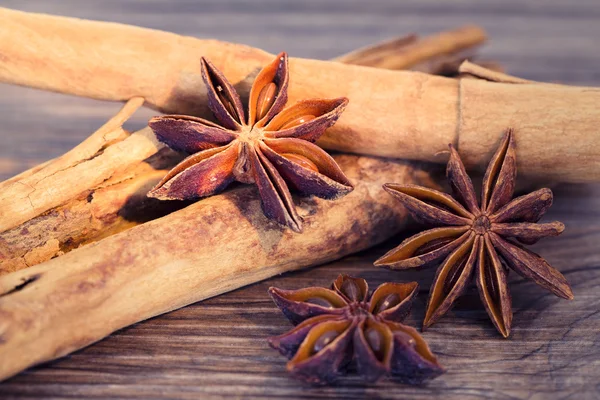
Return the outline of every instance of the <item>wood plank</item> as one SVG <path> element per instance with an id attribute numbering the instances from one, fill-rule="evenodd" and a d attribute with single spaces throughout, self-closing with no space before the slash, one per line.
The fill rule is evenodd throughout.
<path id="1" fill-rule="evenodd" d="M 423 319 L 427 293 L 435 270 L 396 272 L 372 267 L 372 261 L 406 237 L 410 231 L 375 249 L 320 267 L 274 278 L 129 327 L 96 344 L 60 360 L 30 370 L 0 384 L 0 398 L 167 398 L 231 397 L 274 398 L 413 398 L 417 399 L 542 398 L 599 399 L 600 395 L 600 257 L 597 248 L 600 241 L 600 185 L 566 185 L 557 187 L 555 204 L 544 220 L 562 220 L 568 227 L 563 235 L 531 246 L 568 277 L 576 298 L 571 302 L 559 299 L 511 272 L 509 279 L 515 312 L 511 339 L 504 340 L 494 331 L 473 287 L 444 318 L 424 334 L 448 372 L 424 387 L 411 387 L 387 381 L 365 386 L 357 377 L 344 378 L 335 387 L 313 388 L 290 379 L 285 372 L 285 360 L 266 345 L 266 337 L 284 332 L 291 327 L 265 293 L 269 286 L 297 288 L 309 285 L 328 285 L 341 271 L 367 278 L 372 288 L 386 280 L 418 281 L 422 287 L 408 323 L 417 327 Z M 469 0 L 442 2 L 431 0 L 322 1 L 280 2 L 274 0 L 232 1 L 120 1 L 67 0 L 58 2 L 5 0 L 2 5 L 20 9 L 136 24 L 196 36 L 247 43 L 274 52 L 285 49 L 295 56 L 327 58 L 376 41 L 407 32 L 428 33 L 470 22 L 482 24 L 490 33 L 491 41 L 482 53 L 507 65 L 509 72 L 531 79 L 600 86 L 600 55 L 597 39 L 600 35 L 600 4 L 595 0 L 547 0 L 542 4 L 512 0 L 494 3 Z M 0 179 L 6 178 L 35 164 L 64 153 L 103 123 L 120 105 L 0 85 L 0 139 Z M 139 129 L 154 112 L 143 109 L 130 124 L 130 129 Z"/>

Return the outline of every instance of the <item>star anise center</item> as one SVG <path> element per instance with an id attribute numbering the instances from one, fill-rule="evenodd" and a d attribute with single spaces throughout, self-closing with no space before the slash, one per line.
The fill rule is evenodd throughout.
<path id="1" fill-rule="evenodd" d="M 253 144 L 257 141 L 262 140 L 264 137 L 263 129 L 246 125 L 242 125 L 242 129 L 237 133 L 239 141 L 246 142 Z"/>
<path id="2" fill-rule="evenodd" d="M 366 318 L 370 313 L 368 309 L 368 304 L 367 304 L 363 302 L 351 302 L 347 307 L 347 313 L 349 317 L 364 317 Z"/>
<path id="3" fill-rule="evenodd" d="M 471 229 L 478 235 L 482 235 L 489 231 L 491 227 L 491 223 L 487 215 L 483 214 L 474 219 Z"/>

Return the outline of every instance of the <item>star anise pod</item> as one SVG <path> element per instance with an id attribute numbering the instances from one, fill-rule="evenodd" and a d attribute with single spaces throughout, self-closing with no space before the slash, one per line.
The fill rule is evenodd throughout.
<path id="1" fill-rule="evenodd" d="M 314 384 L 324 384 L 332 382 L 350 365 L 354 365 L 357 371 L 365 380 L 373 382 L 385 375 L 390 375 L 403 382 L 417 384 L 437 376 L 444 372 L 424 340 L 415 329 L 400 323 L 408 315 L 418 288 L 417 283 L 383 283 L 370 296 L 367 281 L 341 274 L 332 284 L 332 289 L 313 287 L 296 290 L 269 289 L 270 295 L 289 320 L 297 326 L 285 334 L 270 338 L 269 344 L 291 360 L 287 364 L 288 371 L 297 378 Z"/>
<path id="2" fill-rule="evenodd" d="M 571 288 L 562 274 L 551 266 L 540 256 L 517 243 L 532 244 L 545 237 L 559 235 L 564 229 L 564 225 L 559 222 L 536 224 L 551 205 L 553 198 L 551 190 L 546 188 L 512 199 L 516 177 L 516 160 L 515 141 L 512 131 L 508 129 L 501 144 L 492 158 L 484 176 L 481 200 L 479 205 L 472 183 L 456 150 L 450 144 L 450 158 L 447 168 L 447 177 L 455 198 L 433 189 L 413 185 L 387 184 L 383 187 L 401 202 L 416 219 L 426 223 L 442 226 L 419 233 L 405 240 L 398 246 L 376 261 L 375 265 L 384 266 L 394 269 L 406 269 L 433 264 L 445 259 L 437 271 L 431 289 L 423 328 L 429 327 L 450 309 L 453 303 L 466 289 L 471 278 L 475 279 L 480 297 L 495 327 L 505 337 L 509 337 L 512 319 L 511 298 L 506 279 L 508 267 L 558 296 L 567 299 L 573 299 Z"/>
<path id="3" fill-rule="evenodd" d="M 308 196 L 313 195 L 327 199 L 334 199 L 349 193 L 354 188 L 334 160 L 328 154 L 313 143 L 322 135 L 325 130 L 336 122 L 348 102 L 346 98 L 304 100 L 286 108 L 289 75 L 287 54 L 281 53 L 276 59 L 260 71 L 251 88 L 248 103 L 248 116 L 244 112 L 241 99 L 235 89 L 218 69 L 206 59 L 201 58 L 202 76 L 208 91 L 208 105 L 219 124 L 195 117 L 182 115 L 167 115 L 151 119 L 149 125 L 159 140 L 174 150 L 192 154 L 174 168 L 149 192 L 149 196 L 165 200 L 190 200 L 212 195 L 221 191 L 234 181 L 257 184 L 265 216 L 298 232 L 302 230 L 301 219 L 297 213 L 289 188 Z"/>

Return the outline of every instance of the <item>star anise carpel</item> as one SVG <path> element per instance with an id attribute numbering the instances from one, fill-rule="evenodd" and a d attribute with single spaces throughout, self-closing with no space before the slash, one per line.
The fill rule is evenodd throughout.
<path id="1" fill-rule="evenodd" d="M 416 384 L 435 377 L 444 372 L 421 335 L 413 328 L 401 323 L 409 313 L 413 299 L 417 293 L 418 286 L 416 282 L 406 283 L 383 283 L 370 295 L 367 282 L 363 279 L 341 275 L 332 283 L 332 289 L 313 287 L 296 290 L 269 289 L 270 294 L 276 304 L 296 327 L 284 334 L 269 339 L 270 345 L 291 360 L 287 364 L 287 369 L 294 377 L 315 384 L 324 384 L 332 382 L 352 364 L 365 380 L 373 382 L 384 376 L 389 375 L 402 382 Z"/>
<path id="2" fill-rule="evenodd" d="M 221 191 L 234 181 L 257 184 L 264 213 L 269 218 L 298 232 L 302 231 L 302 222 L 293 202 L 290 188 L 306 196 L 312 195 L 327 199 L 335 199 L 352 191 L 353 186 L 330 155 L 313 143 L 322 135 L 325 130 L 336 122 L 348 102 L 347 98 L 302 100 L 286 108 L 289 76 L 287 54 L 281 53 L 276 59 L 260 71 L 253 83 L 248 100 L 248 114 L 244 112 L 242 101 L 236 90 L 219 70 L 209 60 L 201 59 L 202 76 L 208 92 L 208 105 L 218 123 L 191 116 L 179 115 L 167 115 L 151 119 L 149 125 L 159 140 L 174 150 L 192 154 L 172 169 L 150 192 L 149 196 L 165 200 L 190 200 L 212 195 Z"/>
<path id="3" fill-rule="evenodd" d="M 511 297 L 507 284 L 507 273 L 509 268 L 562 298 L 573 299 L 572 291 L 564 276 L 537 254 L 525 248 L 521 244 L 532 244 L 545 237 L 558 235 L 565 229 L 561 222 L 537 223 L 552 204 L 553 198 L 551 190 L 546 188 L 512 199 L 516 180 L 516 147 L 513 131 L 508 130 L 489 164 L 484 176 L 480 204 L 477 200 L 473 185 L 455 148 L 451 145 L 446 174 L 454 195 L 453 197 L 439 191 L 414 185 L 386 184 L 384 188 L 402 203 L 415 219 L 438 227 L 419 233 L 407 239 L 376 261 L 374 265 L 385 266 L 392 269 L 405 269 L 435 264 L 443 260 L 436 273 L 431 289 L 423 328 L 429 327 L 450 309 L 455 300 L 466 291 L 471 279 L 475 280 L 480 297 L 493 324 L 504 337 L 508 337 L 511 329 L 512 315 Z"/>

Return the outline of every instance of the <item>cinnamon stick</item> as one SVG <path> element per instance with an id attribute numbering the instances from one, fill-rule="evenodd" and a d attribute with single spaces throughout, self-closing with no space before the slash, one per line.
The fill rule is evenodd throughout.
<path id="1" fill-rule="evenodd" d="M 95 186 L 106 180 L 116 171 L 144 159 L 157 151 L 159 144 L 149 129 L 123 140 L 127 135 L 121 126 L 143 103 L 143 98 L 132 98 L 120 112 L 80 145 L 32 174 L 23 174 L 0 184 L 0 204 L 4 204 L 0 221 L 0 232 L 24 222 L 64 202 L 81 193 L 82 189 Z M 78 175 L 86 179 L 72 179 Z M 89 170 L 94 170 L 94 174 L 84 173 Z"/>
<path id="2" fill-rule="evenodd" d="M 422 38 L 414 34 L 400 38 L 396 38 L 378 45 L 365 47 L 333 59 L 335 61 L 350 64 L 396 70 L 407 69 L 436 74 L 453 75 L 462 61 L 467 58 L 467 54 L 473 55 L 473 48 L 480 45 L 487 39 L 485 31 L 480 27 L 472 25 L 469 25 L 443 32 Z M 452 69 L 450 65 L 456 65 Z"/>
<path id="3" fill-rule="evenodd" d="M 262 214 L 258 195 L 253 187 L 240 187 L 196 203 L 162 218 L 143 224 L 39 265 L 0 277 L 0 381 L 32 365 L 62 356 L 97 341 L 116 330 L 136 322 L 239 287 L 285 272 L 333 260 L 376 244 L 396 233 L 406 221 L 406 214 L 382 189 L 382 184 L 388 182 L 422 183 L 429 178 L 426 171 L 406 162 L 393 162 L 374 158 L 342 155 L 335 158 L 355 186 L 354 192 L 337 201 L 306 199 L 299 202 L 299 210 L 304 218 L 304 234 L 298 234 L 281 228 Z"/>
<path id="4" fill-rule="evenodd" d="M 498 124 L 465 123 L 470 117 L 470 109 L 509 110 L 505 104 L 515 102 L 522 106 L 518 112 L 501 120 L 512 124 L 519 144 L 533 143 L 540 138 L 549 143 L 545 152 L 533 145 L 519 147 L 520 173 L 534 178 L 580 182 L 600 181 L 600 115 L 597 111 L 600 95 L 598 89 L 552 85 L 552 97 L 544 84 L 519 84 L 500 98 L 495 97 L 496 90 L 504 91 L 506 83 L 484 84 L 476 87 L 484 92 L 481 97 L 462 97 L 459 87 L 463 81 L 407 71 L 392 71 L 313 60 L 290 59 L 290 74 L 294 77 L 288 91 L 291 102 L 303 97 L 347 97 L 352 101 L 335 127 L 324 135 L 320 143 L 327 148 L 349 152 L 434 161 L 444 161 L 441 155 L 449 142 L 459 146 L 459 151 L 468 160 L 485 159 L 479 146 L 469 147 L 472 141 L 461 138 L 478 136 L 485 143 L 496 143 L 506 126 L 498 130 Z M 116 24 L 57 17 L 0 9 L 0 81 L 102 99 L 123 101 L 136 96 L 144 97 L 148 105 L 163 111 L 199 115 L 207 115 L 206 94 L 199 75 L 198 59 L 200 55 L 207 57 L 233 81 L 242 94 L 247 94 L 249 83 L 260 66 L 273 56 L 263 51 L 240 45 L 180 36 L 170 33 Z M 539 119 L 538 107 L 544 108 L 549 119 Z M 556 101 L 564 93 L 570 102 Z M 560 165 L 552 162 L 558 157 L 562 158 Z M 549 168 L 539 168 L 540 161 Z"/>
<path id="5" fill-rule="evenodd" d="M 497 144 L 495 138 L 489 136 L 477 134 L 484 127 L 491 131 L 500 130 L 508 126 L 518 127 L 519 135 L 528 139 L 519 142 L 519 151 L 529 157 L 521 162 L 526 165 L 528 174 L 535 176 L 550 177 L 554 180 L 582 183 L 600 179 L 600 127 L 591 125 L 600 118 L 600 88 L 571 87 L 562 85 L 537 83 L 483 68 L 466 62 L 460 68 L 461 73 L 466 73 L 480 79 L 465 79 L 460 81 L 461 107 L 459 123 L 460 134 L 458 144 L 459 148 L 471 150 L 464 153 L 463 163 L 469 167 L 480 165 L 492 155 L 491 149 Z"/>
<path id="6" fill-rule="evenodd" d="M 477 79 L 482 79 L 493 82 L 512 83 L 535 83 L 533 81 L 511 76 L 498 69 L 493 63 L 490 65 L 486 65 L 481 63 L 477 64 L 465 60 L 461 64 L 458 69 L 459 74 L 464 77 L 471 77 Z"/>
<path id="7" fill-rule="evenodd" d="M 162 148 L 149 127 L 129 135 L 121 126 L 144 101 L 140 98 L 132 98 L 121 111 L 81 144 L 61 157 L 22 173 L 0 184 L 0 275 L 48 260 L 82 244 L 105 236 L 111 232 L 116 232 L 136 224 L 127 220 L 129 216 L 124 208 L 128 202 L 140 198 L 133 195 L 139 190 L 143 190 L 152 182 L 156 182 L 166 172 L 153 170 L 157 165 L 160 169 L 161 159 L 155 159 L 153 165 L 143 161 Z M 149 211 L 138 203 L 139 212 Z M 175 163 L 171 152 L 164 155 Z"/>
<path id="8" fill-rule="evenodd" d="M 231 81 L 243 97 L 247 96 L 254 74 L 274 56 L 256 48 L 211 40 L 201 40 L 170 33 L 124 25 L 0 9 L 0 81 L 100 99 L 122 101 L 138 96 L 146 99 L 146 104 L 161 111 L 209 117 L 205 88 L 200 76 L 199 57 L 207 57 Z M 426 147 L 431 156 L 456 140 L 458 84 L 457 80 L 413 72 L 384 70 L 331 62 L 290 58 L 289 104 L 302 98 L 321 97 L 347 97 L 351 100 L 342 117 L 323 143 L 330 145 L 334 136 L 343 141 L 337 146 L 344 150 L 348 147 L 367 152 L 385 147 L 397 149 L 396 156 L 416 159 Z M 425 143 L 413 140 L 416 133 L 428 133 L 419 136 Z M 434 114 L 437 118 L 425 118 Z"/>
<path id="9" fill-rule="evenodd" d="M 60 158 L 25 172 L 0 184 L 0 204 L 4 201 L 5 207 L 0 213 L 0 275 L 40 263 L 61 255 L 75 248 L 129 228 L 138 224 L 164 215 L 183 206 L 178 203 L 165 203 L 146 198 L 147 191 L 154 186 L 181 157 L 156 143 L 149 131 L 145 130 L 135 133 L 125 143 L 114 146 L 126 135 L 121 125 L 141 104 L 141 99 L 136 98 L 108 123 L 80 145 Z M 365 59 L 372 66 L 400 67 L 410 65 L 398 61 L 415 59 L 412 53 L 417 53 L 419 62 L 425 61 L 419 46 L 405 47 L 401 42 L 377 44 L 361 51 L 342 61 L 362 63 Z M 462 28 L 423 39 L 428 47 L 437 47 L 438 52 L 429 50 L 427 54 L 434 59 L 439 59 L 448 53 L 448 37 L 454 35 L 459 43 L 453 47 L 458 50 L 479 42 L 484 38 L 481 29 L 472 27 L 467 29 Z M 127 153 L 125 158 L 113 157 L 122 151 Z M 135 153 L 127 152 L 129 146 L 135 146 Z M 387 57 L 397 60 L 392 63 L 386 63 Z M 474 39 L 466 40 L 471 35 Z M 151 158 L 141 162 L 153 154 Z"/>

